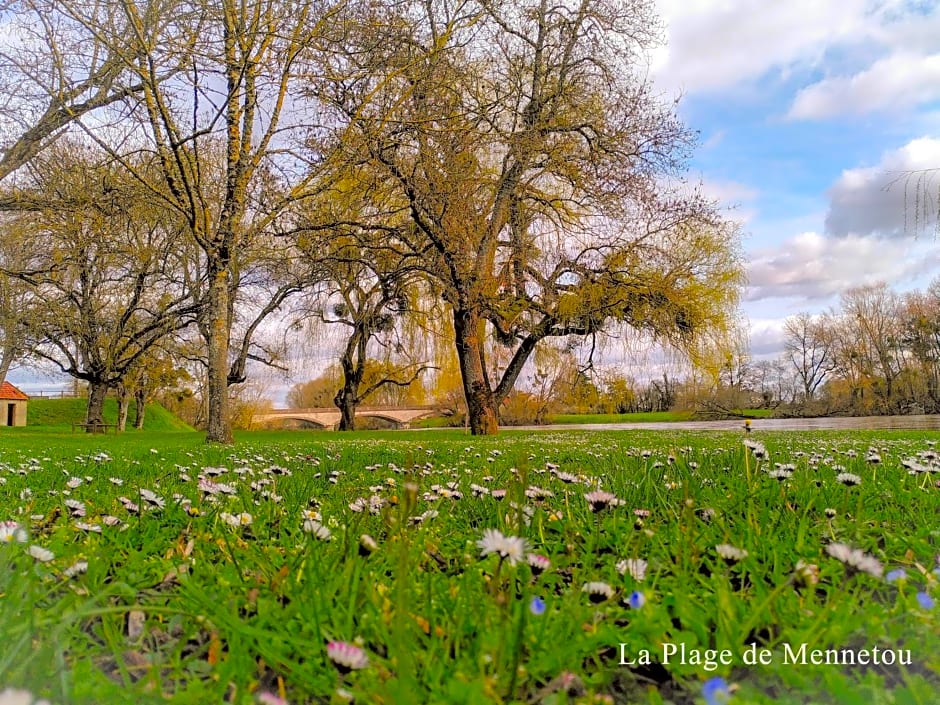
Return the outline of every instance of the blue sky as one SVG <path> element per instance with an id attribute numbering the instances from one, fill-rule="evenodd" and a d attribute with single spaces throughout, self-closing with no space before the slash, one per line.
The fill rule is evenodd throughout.
<path id="1" fill-rule="evenodd" d="M 799 311 L 821 312 L 837 304 L 839 293 L 850 287 L 883 281 L 900 291 L 923 287 L 940 274 L 940 241 L 936 237 L 936 207 L 929 227 L 917 227 L 903 181 L 887 188 L 900 172 L 940 166 L 940 2 L 840 0 L 656 0 L 669 42 L 654 55 L 650 73 L 666 96 L 682 95 L 679 111 L 686 123 L 699 132 L 701 143 L 692 162 L 693 175 L 701 178 L 706 192 L 733 208 L 729 214 L 743 223 L 749 278 L 742 311 L 750 322 L 752 352 L 759 357 L 779 350 L 782 319 Z M 940 172 L 931 184 L 934 199 L 940 190 Z"/>

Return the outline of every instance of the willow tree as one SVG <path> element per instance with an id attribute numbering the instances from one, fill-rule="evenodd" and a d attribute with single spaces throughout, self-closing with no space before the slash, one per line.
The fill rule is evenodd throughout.
<path id="1" fill-rule="evenodd" d="M 87 134 L 134 174 L 160 202 L 176 213 L 198 249 L 206 279 L 201 324 L 207 339 L 207 441 L 232 442 L 228 405 L 228 389 L 233 368 L 231 336 L 236 316 L 236 295 L 246 263 L 242 254 L 250 241 L 273 234 L 315 175 L 319 152 L 316 146 L 317 117 L 295 89 L 298 76 L 310 72 L 305 56 L 322 23 L 330 21 L 329 0 L 172 0 L 165 2 L 117 0 L 115 17 L 95 15 L 92 5 L 68 1 L 63 3 L 74 22 L 93 31 L 119 58 L 123 67 L 141 87 L 135 99 L 122 102 L 120 119 L 103 131 L 97 122 L 79 121 Z M 149 153 L 161 168 L 157 177 L 134 170 L 129 154 Z"/>
<path id="2" fill-rule="evenodd" d="M 317 95 L 331 104 L 345 128 L 343 142 L 367 193 L 381 194 L 380 220 L 406 219 L 412 227 L 399 229 L 387 243 L 433 280 L 452 310 L 455 344 L 473 434 L 495 433 L 499 409 L 540 340 L 555 336 L 597 336 L 612 326 L 626 325 L 690 350 L 697 335 L 723 328 L 734 306 L 742 276 L 734 228 L 719 217 L 714 208 L 681 180 L 681 171 L 694 139 L 675 117 L 674 105 L 659 101 L 643 74 L 648 52 L 658 41 L 658 28 L 649 1 L 579 0 L 570 2 L 465 0 L 452 4 L 412 1 L 381 7 L 364 2 L 352 21 L 335 25 L 331 78 L 313 84 Z M 490 337 L 511 350 L 507 364 L 494 376 L 488 369 L 486 353 Z"/>
<path id="3" fill-rule="evenodd" d="M 421 308 L 421 287 L 414 270 L 403 265 L 401 258 L 380 246 L 364 247 L 357 237 L 335 237 L 327 248 L 312 255 L 319 258 L 320 282 L 315 292 L 319 306 L 307 317 L 315 326 L 328 325 L 343 331 L 335 337 L 339 343 L 339 362 L 342 373 L 341 383 L 332 400 L 341 413 L 339 431 L 355 430 L 355 409 L 378 392 L 391 387 L 410 388 L 433 366 L 425 363 L 422 319 L 429 318 Z"/>

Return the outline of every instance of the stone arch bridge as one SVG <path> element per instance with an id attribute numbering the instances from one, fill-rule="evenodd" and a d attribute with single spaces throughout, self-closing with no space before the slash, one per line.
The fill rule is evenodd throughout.
<path id="1" fill-rule="evenodd" d="M 253 423 L 259 425 L 268 427 L 288 421 L 298 421 L 329 429 L 336 429 L 341 419 L 341 413 L 334 407 L 277 410 L 253 416 Z M 438 414 L 440 409 L 435 406 L 393 407 L 363 406 L 357 407 L 355 416 L 379 418 L 394 424 L 396 428 L 406 428 L 415 420 Z"/>

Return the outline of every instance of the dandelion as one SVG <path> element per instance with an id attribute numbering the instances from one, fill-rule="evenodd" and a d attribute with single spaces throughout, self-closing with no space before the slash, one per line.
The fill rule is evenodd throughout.
<path id="1" fill-rule="evenodd" d="M 646 602 L 645 594 L 639 591 L 635 591 L 630 594 L 626 600 L 626 604 L 632 609 L 636 610 L 642 608 Z"/>
<path id="2" fill-rule="evenodd" d="M 723 677 L 712 677 L 703 684 L 702 693 L 702 697 L 705 699 L 706 705 L 722 705 L 728 702 L 731 696 L 729 685 Z"/>
<path id="3" fill-rule="evenodd" d="M 848 567 L 858 571 L 867 573 L 875 577 L 882 577 L 883 573 L 883 566 L 876 558 L 858 549 L 854 549 L 846 544 L 837 542 L 826 545 L 826 552 L 832 557 L 838 560 Z"/>
<path id="4" fill-rule="evenodd" d="M 543 614 L 546 610 L 546 604 L 542 598 L 536 596 L 531 599 L 529 607 L 530 612 L 535 616 L 539 616 Z"/>
<path id="5" fill-rule="evenodd" d="M 861 484 L 861 478 L 857 475 L 850 473 L 845 472 L 839 473 L 836 477 L 836 481 L 847 486 L 855 486 Z"/>
<path id="6" fill-rule="evenodd" d="M 477 545 L 481 550 L 481 558 L 495 552 L 502 559 L 508 560 L 511 566 L 524 559 L 525 554 L 526 542 L 523 538 L 503 535 L 500 531 L 493 529 L 486 529 L 482 539 L 477 541 Z"/>
<path id="7" fill-rule="evenodd" d="M 360 670 L 366 668 L 369 664 L 368 656 L 364 650 L 350 643 L 338 641 L 332 641 L 327 646 L 327 655 L 341 673 L 347 673 L 353 670 Z"/>
<path id="8" fill-rule="evenodd" d="M 586 593 L 592 603 L 600 603 L 610 599 L 614 595 L 614 591 L 612 587 L 606 583 L 597 581 L 585 583 L 582 588 L 582 592 Z"/>
<path id="9" fill-rule="evenodd" d="M 28 533 L 20 524 L 14 521 L 4 521 L 0 523 L 0 543 L 25 543 L 28 539 Z"/>
<path id="10" fill-rule="evenodd" d="M 745 549 L 741 549 L 729 544 L 720 544 L 715 546 L 715 549 L 718 554 L 726 563 L 731 564 L 737 563 L 749 555 Z"/>
<path id="11" fill-rule="evenodd" d="M 616 565 L 616 569 L 620 575 L 624 575 L 629 574 L 636 581 L 640 582 L 644 580 L 647 572 L 648 564 L 647 560 L 636 558 L 631 558 L 619 561 Z"/>

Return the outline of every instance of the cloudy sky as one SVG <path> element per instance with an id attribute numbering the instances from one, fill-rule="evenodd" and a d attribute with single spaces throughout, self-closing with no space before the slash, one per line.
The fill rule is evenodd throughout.
<path id="1" fill-rule="evenodd" d="M 692 166 L 710 194 L 734 208 L 733 215 L 744 223 L 749 282 L 743 308 L 751 326 L 752 353 L 759 355 L 779 350 L 781 320 L 799 311 L 820 312 L 836 304 L 840 292 L 852 286 L 883 281 L 900 291 L 923 287 L 940 274 L 940 235 L 937 231 L 936 199 L 940 186 L 940 173 L 931 181 L 933 195 L 926 222 L 917 206 L 918 185 L 903 174 L 940 165 L 940 0 L 786 0 L 657 0 L 669 43 L 654 55 L 652 69 L 656 81 L 668 95 L 681 94 L 680 112 L 686 123 L 700 133 L 700 145 Z"/>

